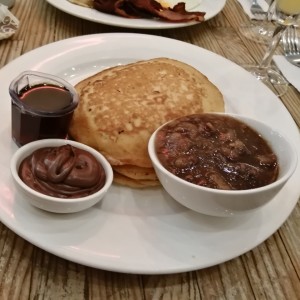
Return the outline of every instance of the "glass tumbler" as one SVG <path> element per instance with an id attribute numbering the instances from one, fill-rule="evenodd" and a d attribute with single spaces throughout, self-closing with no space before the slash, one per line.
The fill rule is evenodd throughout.
<path id="1" fill-rule="evenodd" d="M 62 138 L 64 139 L 68 137 L 68 129 L 73 113 L 77 106 L 79 99 L 76 90 L 71 84 L 60 78 L 49 74 L 33 71 L 25 71 L 15 78 L 11 83 L 9 87 L 9 93 L 11 97 L 11 118 L 12 138 L 19 147 L 35 140 L 51 138 Z"/>

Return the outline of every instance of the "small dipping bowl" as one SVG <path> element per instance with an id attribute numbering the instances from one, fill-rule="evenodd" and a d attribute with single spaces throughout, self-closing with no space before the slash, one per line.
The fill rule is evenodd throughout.
<path id="1" fill-rule="evenodd" d="M 52 75 L 34 71 L 27 71 L 22 73 L 12 81 L 9 87 L 9 91 L 11 98 L 12 110 L 11 108 L 12 128 L 12 138 L 19 147 L 36 140 L 51 138 L 67 138 L 69 125 L 74 111 L 78 104 L 78 96 L 74 87 L 63 79 Z"/>
<path id="2" fill-rule="evenodd" d="M 240 215 L 256 209 L 268 203 L 280 190 L 285 184 L 294 172 L 297 164 L 297 153 L 292 143 L 282 134 L 274 130 L 269 126 L 259 121 L 246 117 L 234 114 L 226 114 L 220 114 L 238 119 L 249 126 L 262 136 L 262 137 L 268 144 L 277 157 L 279 168 L 279 173 L 276 181 L 264 186 L 256 188 L 244 190 L 224 190 L 211 188 L 198 185 L 187 181 L 173 174 L 164 167 L 158 158 L 155 147 L 155 142 L 157 133 L 165 124 L 158 128 L 152 135 L 149 141 L 148 150 L 153 166 L 160 181 L 165 190 L 176 200 L 183 205 L 197 212 L 212 216 L 227 217 Z"/>
<path id="3" fill-rule="evenodd" d="M 104 197 L 111 185 L 113 180 L 113 174 L 112 167 L 102 154 L 90 147 L 80 143 L 73 141 L 61 139 L 46 139 L 32 142 L 19 148 L 12 157 L 10 165 L 11 173 L 17 188 L 20 192 L 20 199 L 28 202 L 32 205 L 43 210 L 56 213 L 75 213 L 89 208 L 97 203 Z M 33 153 L 37 149 L 48 147 L 59 147 L 67 144 L 84 150 L 93 155 L 102 166 L 105 172 L 106 178 L 105 184 L 101 189 L 90 195 L 78 198 L 62 198 L 45 195 L 33 189 L 23 182 L 18 173 L 20 165 L 24 159 Z"/>

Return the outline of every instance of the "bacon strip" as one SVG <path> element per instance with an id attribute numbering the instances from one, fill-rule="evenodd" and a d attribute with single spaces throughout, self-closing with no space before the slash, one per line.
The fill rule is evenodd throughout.
<path id="1" fill-rule="evenodd" d="M 186 11 L 184 2 L 180 2 L 172 8 L 168 8 L 164 7 L 158 2 L 154 0 L 94 0 L 94 8 L 102 12 L 106 13 L 119 15 L 128 18 L 158 18 L 166 21 L 175 22 L 182 22 L 195 21 L 200 22 L 204 21 L 205 12 L 190 12 Z"/>

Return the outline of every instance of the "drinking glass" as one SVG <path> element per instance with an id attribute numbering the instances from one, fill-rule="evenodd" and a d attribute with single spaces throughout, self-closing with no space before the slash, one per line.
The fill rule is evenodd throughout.
<path id="1" fill-rule="evenodd" d="M 262 20 L 252 20 L 250 25 L 245 25 L 240 27 L 240 32 L 247 38 L 256 42 L 264 44 L 269 44 L 270 41 L 274 32 L 275 25 L 272 22 L 272 20 L 274 12 L 274 4 L 275 4 L 274 0 L 270 0 L 272 1 L 269 1 L 269 7 L 267 12 Z"/>
<path id="2" fill-rule="evenodd" d="M 275 88 L 276 92 L 275 93 L 279 96 L 283 95 L 287 90 L 288 83 L 282 75 L 276 70 L 271 67 L 271 62 L 275 51 L 279 43 L 284 32 L 288 26 L 295 25 L 300 14 L 300 0 L 275 0 L 275 13 L 276 21 L 275 19 L 277 25 L 274 31 L 273 37 L 263 58 L 259 65 L 251 66 L 244 66 L 246 70 L 247 70 L 252 74 L 259 80 L 263 82 L 272 89 Z"/>

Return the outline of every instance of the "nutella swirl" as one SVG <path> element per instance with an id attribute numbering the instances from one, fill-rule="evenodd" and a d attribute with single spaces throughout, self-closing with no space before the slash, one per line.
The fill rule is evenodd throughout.
<path id="1" fill-rule="evenodd" d="M 36 150 L 29 156 L 23 160 L 19 168 L 19 176 L 28 186 L 37 191 L 50 196 L 61 198 L 77 198 L 87 196 L 94 193 L 103 187 L 106 179 L 105 172 L 102 166 L 93 155 L 86 151 L 67 144 L 59 147 L 47 147 Z"/>

